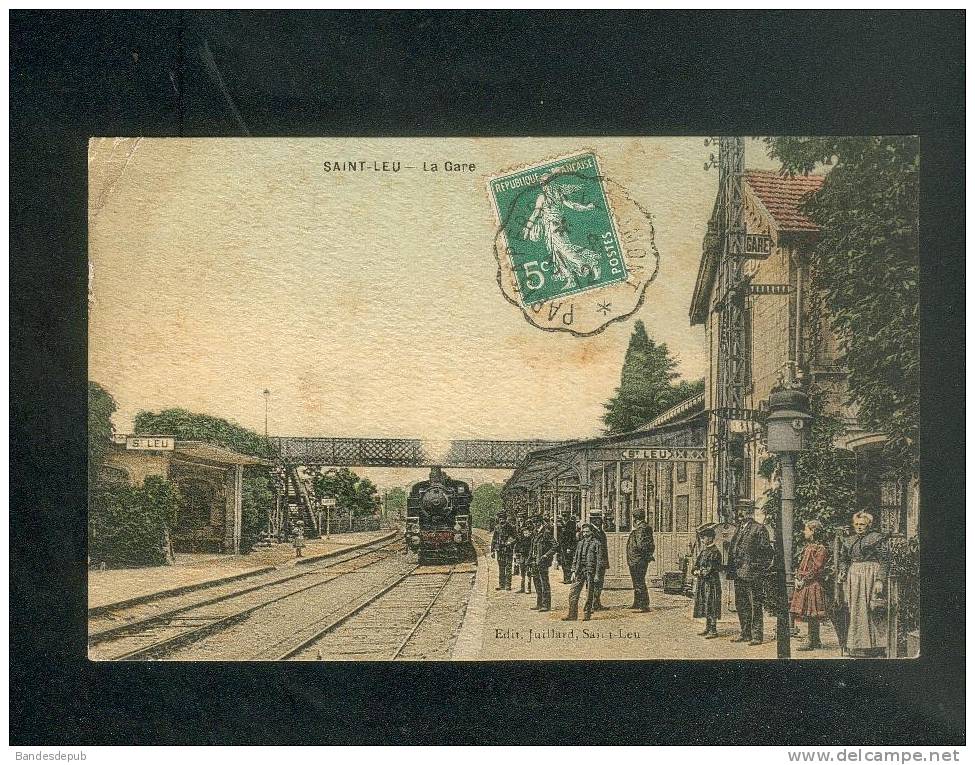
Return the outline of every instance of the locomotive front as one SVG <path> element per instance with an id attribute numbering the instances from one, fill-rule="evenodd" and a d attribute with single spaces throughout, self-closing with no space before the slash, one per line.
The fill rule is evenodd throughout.
<path id="1" fill-rule="evenodd" d="M 407 504 L 406 543 L 409 551 L 417 554 L 421 561 L 434 556 L 444 557 L 451 556 L 458 560 L 468 552 L 471 544 L 469 511 L 471 496 L 468 483 L 451 479 L 439 468 L 432 468 L 429 480 L 416 483 L 411 489 Z"/>

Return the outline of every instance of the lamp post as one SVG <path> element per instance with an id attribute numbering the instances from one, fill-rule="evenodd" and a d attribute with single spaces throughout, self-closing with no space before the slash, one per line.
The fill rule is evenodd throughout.
<path id="1" fill-rule="evenodd" d="M 777 658 L 791 658 L 791 628 L 789 616 L 789 596 L 794 586 L 792 566 L 792 543 L 794 519 L 795 484 L 795 456 L 807 448 L 811 419 L 808 396 L 796 386 L 790 387 L 784 385 L 773 390 L 768 399 L 769 412 L 766 422 L 768 451 L 780 457 L 780 519 L 776 526 L 776 555 L 782 563 L 776 573 L 777 595 Z"/>
<path id="2" fill-rule="evenodd" d="M 268 438 L 268 406 L 270 394 L 270 389 L 265 388 L 262 394 L 264 398 L 265 407 L 265 425 L 264 429 L 265 439 L 266 441 Z"/>

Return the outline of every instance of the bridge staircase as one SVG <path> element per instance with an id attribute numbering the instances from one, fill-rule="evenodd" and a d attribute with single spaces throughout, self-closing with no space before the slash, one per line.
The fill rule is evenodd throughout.
<path id="1" fill-rule="evenodd" d="M 318 537 L 322 534 L 320 513 L 311 491 L 306 480 L 301 477 L 295 465 L 285 465 L 285 499 L 290 515 L 296 515 L 302 520 L 306 537 Z"/>

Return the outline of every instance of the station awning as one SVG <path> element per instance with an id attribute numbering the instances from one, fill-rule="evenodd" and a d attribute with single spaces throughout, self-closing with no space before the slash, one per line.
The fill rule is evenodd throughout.
<path id="1" fill-rule="evenodd" d="M 240 453 L 228 448 L 201 441 L 175 441 L 173 452 L 173 458 L 225 466 L 240 465 L 254 466 L 253 465 L 273 466 L 274 463 L 266 459 Z"/>

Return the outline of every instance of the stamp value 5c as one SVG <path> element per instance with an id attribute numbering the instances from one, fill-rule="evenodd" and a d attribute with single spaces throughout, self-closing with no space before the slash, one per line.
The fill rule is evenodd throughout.
<path id="1" fill-rule="evenodd" d="M 615 319 L 623 318 L 639 307 L 646 286 L 656 273 L 656 253 L 649 217 L 631 201 L 622 189 L 601 174 L 597 155 L 591 151 L 582 152 L 543 162 L 490 178 L 487 185 L 499 228 L 495 241 L 501 288 L 508 300 L 521 307 L 529 321 L 542 329 L 563 330 L 582 335 L 593 334 Z M 652 252 L 653 264 L 649 269 L 644 261 Z M 623 225 L 617 216 L 620 208 L 624 210 Z"/>

